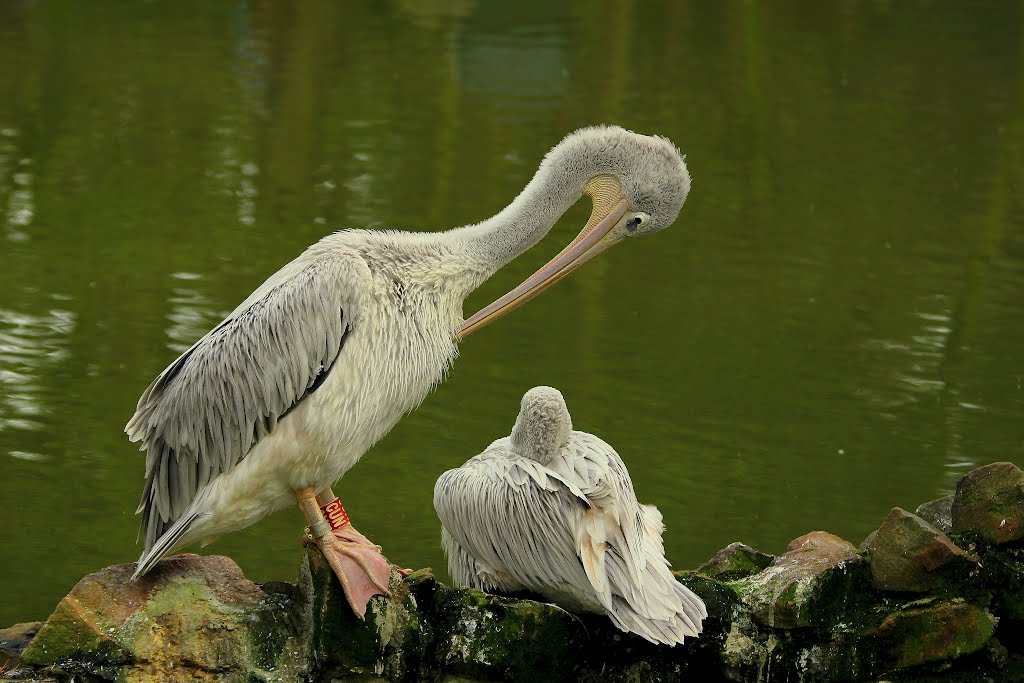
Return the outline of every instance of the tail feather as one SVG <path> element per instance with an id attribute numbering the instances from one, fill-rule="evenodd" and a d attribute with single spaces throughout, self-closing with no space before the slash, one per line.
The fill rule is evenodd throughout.
<path id="1" fill-rule="evenodd" d="M 622 630 L 634 633 L 652 642 L 673 645 L 684 642 L 684 637 L 697 637 L 703 629 L 702 621 L 708 614 L 702 600 L 685 586 L 678 582 L 669 569 L 667 561 L 654 552 L 656 544 L 661 534 L 648 536 L 643 573 L 640 583 L 631 580 L 627 564 L 616 551 L 607 554 L 608 577 L 612 587 L 613 599 L 613 608 L 606 612 L 616 626 Z"/>
<path id="2" fill-rule="evenodd" d="M 165 530 L 159 536 L 142 554 L 137 563 L 136 569 L 132 576 L 133 581 L 145 574 L 155 566 L 159 560 L 178 545 L 197 520 L 201 519 L 204 515 L 202 508 L 208 493 L 208 488 L 199 493 L 185 513 Z"/>

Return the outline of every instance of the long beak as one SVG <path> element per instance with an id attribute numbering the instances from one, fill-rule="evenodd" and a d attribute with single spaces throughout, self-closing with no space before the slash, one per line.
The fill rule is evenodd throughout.
<path id="1" fill-rule="evenodd" d="M 590 182 L 584 192 L 594 200 L 593 212 L 586 225 L 576 238 L 557 255 L 517 287 L 467 319 L 459 329 L 458 338 L 462 339 L 529 301 L 622 239 L 619 235 L 609 234 L 619 223 L 627 210 L 628 202 L 622 195 L 621 186 L 615 178 L 601 176 Z"/>

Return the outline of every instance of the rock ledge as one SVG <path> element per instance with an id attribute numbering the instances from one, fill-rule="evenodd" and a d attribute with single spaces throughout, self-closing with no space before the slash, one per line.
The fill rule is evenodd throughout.
<path id="1" fill-rule="evenodd" d="M 543 602 L 445 586 L 426 568 L 404 578 L 392 573 L 390 597 L 374 598 L 363 623 L 349 612 L 332 573 L 315 550 L 306 551 L 296 583 L 254 584 L 227 557 L 182 555 L 167 559 L 139 583 L 129 581 L 134 565 L 115 565 L 84 577 L 43 624 L 21 624 L 0 630 L 0 681 L 139 681 L 225 682 L 372 681 L 623 681 L 898 681 L 1024 681 L 1024 472 L 1010 463 L 996 463 L 964 475 L 955 496 L 918 507 L 938 524 L 896 507 L 858 549 L 853 544 L 820 530 L 795 539 L 781 556 L 773 557 L 741 544 L 732 544 L 695 571 L 676 572 L 679 579 L 704 599 L 710 613 L 702 636 L 670 649 L 615 630 L 605 617 L 577 616 Z"/>

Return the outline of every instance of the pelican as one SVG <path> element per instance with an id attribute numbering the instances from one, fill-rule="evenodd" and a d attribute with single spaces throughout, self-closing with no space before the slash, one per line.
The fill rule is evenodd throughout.
<path id="1" fill-rule="evenodd" d="M 658 644 L 681 644 L 686 636 L 698 637 L 707 614 L 703 601 L 675 579 L 664 556 L 662 516 L 656 507 L 638 503 L 627 469 L 614 449 L 596 436 L 575 430 L 561 392 L 542 385 L 526 392 L 511 435 L 497 440 L 459 468 L 442 473 L 434 488 L 434 507 L 442 523 L 442 541 L 453 580 L 460 585 L 501 592 L 531 591 L 571 611 L 606 614 L 616 627 Z"/>
<path id="2" fill-rule="evenodd" d="M 307 522 L 305 538 L 319 547 L 338 578 L 355 613 L 363 617 L 370 596 L 387 593 L 390 567 L 379 549 L 356 530 L 331 487 L 442 379 L 456 356 L 458 341 L 520 306 L 603 251 L 624 239 L 662 230 L 676 220 L 691 183 L 682 155 L 667 139 L 636 134 L 617 127 L 599 126 L 573 132 L 550 151 L 527 186 L 507 207 L 486 221 L 441 232 L 346 230 L 326 236 L 267 279 L 228 316 L 159 374 L 143 393 L 125 431 L 146 453 L 145 483 L 138 511 L 145 545 L 134 575 L 145 575 L 165 554 L 249 526 L 273 511 L 297 503 Z M 592 200 L 593 212 L 579 235 L 555 257 L 516 288 L 464 321 L 461 310 L 466 297 L 499 269 L 539 241 L 565 211 L 584 195 Z"/>

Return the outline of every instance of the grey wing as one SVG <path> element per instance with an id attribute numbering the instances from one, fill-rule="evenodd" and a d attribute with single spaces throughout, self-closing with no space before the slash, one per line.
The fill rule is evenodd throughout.
<path id="1" fill-rule="evenodd" d="M 271 432 L 279 420 L 322 383 L 338 358 L 351 325 L 352 292 L 345 289 L 346 271 L 352 269 L 345 257 L 328 253 L 315 258 L 297 259 L 268 280 L 219 325 L 168 366 L 145 391 L 124 431 L 146 451 L 146 482 L 138 511 L 142 513 L 141 527 L 147 551 L 182 516 L 208 483 L 237 465 L 259 440 Z"/>
<path id="2" fill-rule="evenodd" d="M 699 635 L 707 611 L 701 599 L 676 580 L 664 555 L 662 515 L 654 506 L 639 504 L 626 467 L 612 447 L 600 439 L 584 432 L 574 432 L 563 458 L 551 462 L 552 469 L 582 491 L 592 506 L 585 516 L 580 531 L 579 541 L 581 558 L 609 616 L 618 627 L 657 643 L 674 644 L 683 642 L 684 637 Z"/>
<path id="3" fill-rule="evenodd" d="M 452 575 L 461 584 L 483 589 L 520 590 L 524 588 L 549 596 L 553 593 L 586 596 L 593 594 L 578 558 L 575 531 L 588 507 L 586 499 L 578 489 L 532 460 L 507 456 L 507 438 L 497 441 L 462 467 L 445 472 L 437 481 L 434 491 L 434 505 L 443 526 L 442 536 Z"/>
<path id="4" fill-rule="evenodd" d="M 580 541 L 582 549 L 602 548 L 609 543 L 620 549 L 632 579 L 638 579 L 644 560 L 645 521 L 627 469 L 615 450 L 603 440 L 586 432 L 574 431 L 561 457 L 551 461 L 551 468 L 563 478 L 577 486 L 593 507 L 593 512 L 587 517 Z M 601 572 L 587 564 L 588 574 L 604 591 L 606 578 Z"/>

